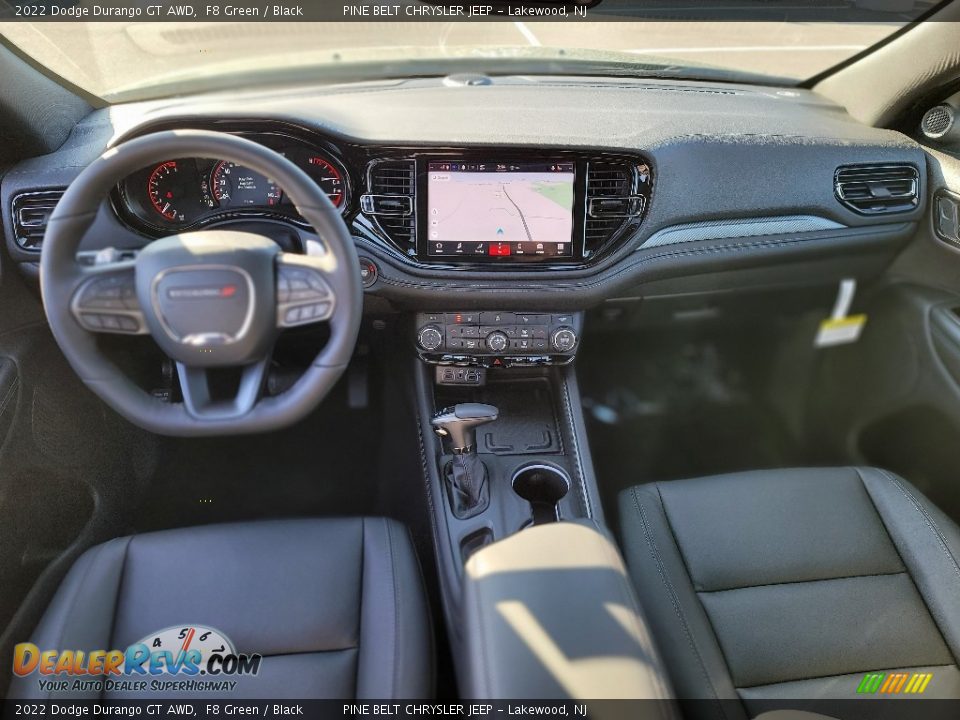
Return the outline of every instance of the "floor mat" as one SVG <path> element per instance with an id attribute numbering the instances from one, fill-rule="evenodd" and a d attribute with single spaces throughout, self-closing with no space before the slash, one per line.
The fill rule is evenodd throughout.
<path id="1" fill-rule="evenodd" d="M 380 416 L 372 409 L 348 409 L 343 388 L 339 386 L 320 408 L 305 420 L 283 431 L 257 435 L 194 439 L 164 439 L 160 454 L 159 466 L 133 524 L 138 532 L 211 523 L 277 517 L 373 514 L 377 507 L 376 496 L 378 455 L 367 446 L 380 434 Z"/>

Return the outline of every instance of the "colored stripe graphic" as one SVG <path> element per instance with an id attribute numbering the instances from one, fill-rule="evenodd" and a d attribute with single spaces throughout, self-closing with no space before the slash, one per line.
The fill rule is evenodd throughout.
<path id="1" fill-rule="evenodd" d="M 933 673 L 901 673 L 869 673 L 864 675 L 856 690 L 857 694 L 923 694 L 933 677 Z"/>
<path id="2" fill-rule="evenodd" d="M 879 692 L 882 694 L 888 693 L 895 684 L 898 677 L 899 677 L 897 673 L 893 673 L 886 676 L 886 679 L 882 685 Z"/>
<path id="3" fill-rule="evenodd" d="M 857 693 L 868 694 L 873 694 L 878 690 L 885 677 L 885 673 L 868 673 L 863 678 L 857 689 Z"/>

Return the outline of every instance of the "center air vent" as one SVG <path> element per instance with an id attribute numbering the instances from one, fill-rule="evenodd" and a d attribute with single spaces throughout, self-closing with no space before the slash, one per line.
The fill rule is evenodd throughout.
<path id="1" fill-rule="evenodd" d="M 416 236 L 416 180 L 415 165 L 412 160 L 379 160 L 371 163 L 368 169 L 368 193 L 361 197 L 361 208 L 365 215 L 373 216 L 383 232 L 401 249 L 406 250 L 415 246 Z"/>
<path id="2" fill-rule="evenodd" d="M 64 192 L 62 189 L 21 193 L 15 196 L 12 201 L 12 213 L 15 241 L 21 249 L 39 253 L 49 218 Z"/>
<path id="3" fill-rule="evenodd" d="M 898 164 L 896 165 L 867 165 L 845 166 L 838 168 L 835 177 L 835 194 L 841 203 L 861 214 L 888 214 L 906 212 L 917 207 L 919 200 L 919 175 L 917 169 L 910 165 Z"/>
<path id="4" fill-rule="evenodd" d="M 587 211 L 584 226 L 584 258 L 588 259 L 614 239 L 630 222 L 639 218 L 645 209 L 649 195 L 650 171 L 646 165 L 635 165 L 627 163 L 589 162 L 587 174 L 586 193 Z"/>

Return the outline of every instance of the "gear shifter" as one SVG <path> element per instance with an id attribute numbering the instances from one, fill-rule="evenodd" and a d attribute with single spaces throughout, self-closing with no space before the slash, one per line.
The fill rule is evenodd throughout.
<path id="1" fill-rule="evenodd" d="M 494 406 L 477 403 L 463 403 L 443 409 L 434 416 L 431 423 L 439 436 L 449 436 L 454 454 L 476 453 L 476 428 L 484 424 L 494 421 L 498 418 L 498 409 Z"/>
<path id="2" fill-rule="evenodd" d="M 438 435 L 449 438 L 454 456 L 444 469 L 454 513 L 458 518 L 466 518 L 482 512 L 489 503 L 488 473 L 486 467 L 477 454 L 476 428 L 497 419 L 499 410 L 494 406 L 476 403 L 463 403 L 442 410 L 433 417 L 431 423 Z"/>

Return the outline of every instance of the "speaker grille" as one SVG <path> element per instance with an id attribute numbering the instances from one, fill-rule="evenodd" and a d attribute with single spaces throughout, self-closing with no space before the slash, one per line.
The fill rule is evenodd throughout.
<path id="1" fill-rule="evenodd" d="M 923 117 L 921 124 L 921 129 L 926 137 L 936 139 L 943 137 L 950 129 L 954 121 L 954 113 L 950 106 L 941 104 L 933 107 L 927 111 Z"/>

